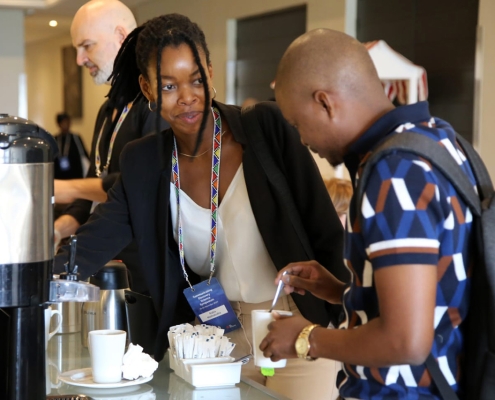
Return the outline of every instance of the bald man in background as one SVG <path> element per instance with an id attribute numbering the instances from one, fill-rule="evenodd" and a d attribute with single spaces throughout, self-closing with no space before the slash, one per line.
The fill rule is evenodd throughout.
<path id="1" fill-rule="evenodd" d="M 154 128 L 156 115 L 148 109 L 148 105 L 137 89 L 134 99 L 124 101 L 117 96 L 110 97 L 100 108 L 95 125 L 91 151 L 89 170 L 86 179 L 63 180 L 55 180 L 55 199 L 57 203 L 71 203 L 60 217 L 54 222 L 56 246 L 63 239 L 75 233 L 78 227 L 87 221 L 95 205 L 107 199 L 107 193 L 119 175 L 119 157 L 124 146 L 129 142 L 152 132 Z M 71 27 L 71 34 L 73 45 L 77 50 L 77 64 L 86 67 L 97 85 L 108 84 L 113 68 L 114 61 L 123 42 L 136 26 L 135 18 L 127 6 L 116 0 L 92 0 L 82 6 L 75 15 Z M 147 289 L 138 267 L 137 245 L 133 242 L 120 254 L 114 257 L 123 261 L 129 269 L 131 277 L 131 288 L 137 292 L 146 293 Z"/>
<path id="2" fill-rule="evenodd" d="M 269 326 L 270 332 L 260 345 L 265 355 L 273 360 L 296 357 L 311 359 L 322 357 L 341 361 L 344 367 L 338 378 L 340 397 L 347 399 L 407 399 L 438 398 L 438 391 L 424 363 L 430 352 L 451 388 L 459 394 L 459 358 L 463 350 L 462 330 L 458 329 L 467 314 L 470 276 L 467 271 L 474 252 L 471 214 L 451 183 L 434 167 L 415 154 L 397 150 L 381 159 L 372 167 L 360 206 L 352 199 L 345 246 L 345 261 L 353 275 L 352 283 L 346 286 L 315 261 L 291 264 L 279 272 L 276 282 L 282 278 L 285 283 L 285 291 L 303 294 L 307 291 L 331 303 L 344 305 L 346 317 L 339 330 L 316 326 L 301 317 L 279 318 Z M 292 43 L 281 60 L 276 77 L 276 99 L 285 118 L 298 129 L 303 142 L 334 166 L 345 161 L 355 185 L 360 163 L 384 138 L 404 132 L 430 137 L 447 149 L 475 186 L 471 168 L 456 141 L 455 131 L 447 122 L 431 117 L 426 101 L 395 108 L 386 96 L 370 56 L 363 45 L 344 33 L 319 28 L 305 34 Z M 282 273 L 288 270 L 290 274 L 282 277 Z"/>

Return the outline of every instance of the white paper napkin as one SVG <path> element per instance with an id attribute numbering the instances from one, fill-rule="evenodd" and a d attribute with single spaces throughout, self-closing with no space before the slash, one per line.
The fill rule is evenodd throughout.
<path id="1" fill-rule="evenodd" d="M 134 345 L 131 343 L 128 349 L 123 358 L 123 364 L 122 371 L 124 379 L 132 380 L 137 379 L 140 377 L 150 377 L 158 367 L 158 363 L 151 357 L 147 354 L 143 352 L 143 348 L 138 345 Z"/>

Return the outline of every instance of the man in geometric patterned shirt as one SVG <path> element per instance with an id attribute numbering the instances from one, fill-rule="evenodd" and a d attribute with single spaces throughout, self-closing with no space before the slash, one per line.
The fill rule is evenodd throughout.
<path id="1" fill-rule="evenodd" d="M 332 358 L 344 364 L 337 383 L 342 399 L 440 399 L 438 392 L 425 365 L 428 354 L 432 353 L 447 381 L 459 393 L 459 361 L 463 348 L 463 336 L 459 327 L 468 312 L 470 257 L 473 249 L 472 214 L 454 188 L 435 167 L 420 157 L 398 150 L 380 160 L 374 167 L 368 179 L 361 204 L 357 207 L 353 198 L 347 225 L 345 261 L 352 275 L 352 283 L 345 286 L 316 262 L 294 263 L 286 267 L 291 273 L 284 278 L 287 293 L 308 291 L 330 302 L 344 304 L 345 317 L 339 329 L 315 327 L 301 317 L 280 318 L 270 325 L 270 332 L 260 346 L 265 355 L 274 360 L 299 356 Z M 475 186 L 471 168 L 455 140 L 455 132 L 447 122 L 431 117 L 426 102 L 395 108 L 385 95 L 373 64 L 365 47 L 344 33 L 320 29 L 304 34 L 290 46 L 279 65 L 276 81 L 277 101 L 286 119 L 299 130 L 303 142 L 335 166 L 344 161 L 356 186 L 359 179 L 360 166 L 376 145 L 386 137 L 408 131 L 429 137 L 448 150 Z M 303 338 L 310 347 L 294 349 L 297 338 Z"/>

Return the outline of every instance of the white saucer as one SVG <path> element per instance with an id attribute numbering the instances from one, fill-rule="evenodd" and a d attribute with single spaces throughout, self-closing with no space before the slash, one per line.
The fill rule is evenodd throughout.
<path id="1" fill-rule="evenodd" d="M 90 398 L 96 400 L 107 399 L 117 400 L 130 399 L 134 399 L 141 398 L 141 395 L 146 394 L 153 394 L 153 388 L 147 384 L 143 384 L 129 387 L 108 389 L 109 388 L 104 389 L 90 388 L 78 389 L 83 391 L 85 395 L 92 397 Z M 62 395 L 73 395 L 75 390 L 73 386 L 68 385 L 64 385 L 61 389 L 58 389 L 58 393 Z"/>
<path id="2" fill-rule="evenodd" d="M 65 372 L 59 375 L 59 380 L 66 383 L 70 385 L 91 388 L 105 389 L 116 388 L 122 388 L 142 384 L 148 382 L 153 379 L 153 375 L 149 377 L 141 377 L 137 379 L 133 380 L 127 380 L 123 379 L 119 382 L 113 383 L 94 383 L 92 375 L 92 368 L 84 368 Z"/>

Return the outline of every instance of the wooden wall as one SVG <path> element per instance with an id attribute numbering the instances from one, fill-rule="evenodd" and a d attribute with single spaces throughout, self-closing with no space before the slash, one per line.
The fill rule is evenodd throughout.
<path id="1" fill-rule="evenodd" d="M 282 56 L 291 42 L 301 35 L 306 32 L 306 5 L 279 11 L 241 19 L 237 20 L 237 50 L 236 73 L 236 104 L 241 105 L 246 98 L 251 97 L 261 101 L 267 100 L 275 96 L 269 85 L 274 80 L 277 67 Z"/>
<path id="2" fill-rule="evenodd" d="M 383 39 L 393 48 L 415 63 L 426 68 L 428 78 L 430 110 L 432 114 L 450 122 L 458 132 L 468 139 L 472 141 L 473 127 L 474 79 L 475 63 L 476 30 L 478 18 L 478 0 L 358 0 L 357 37 L 360 41 Z"/>

